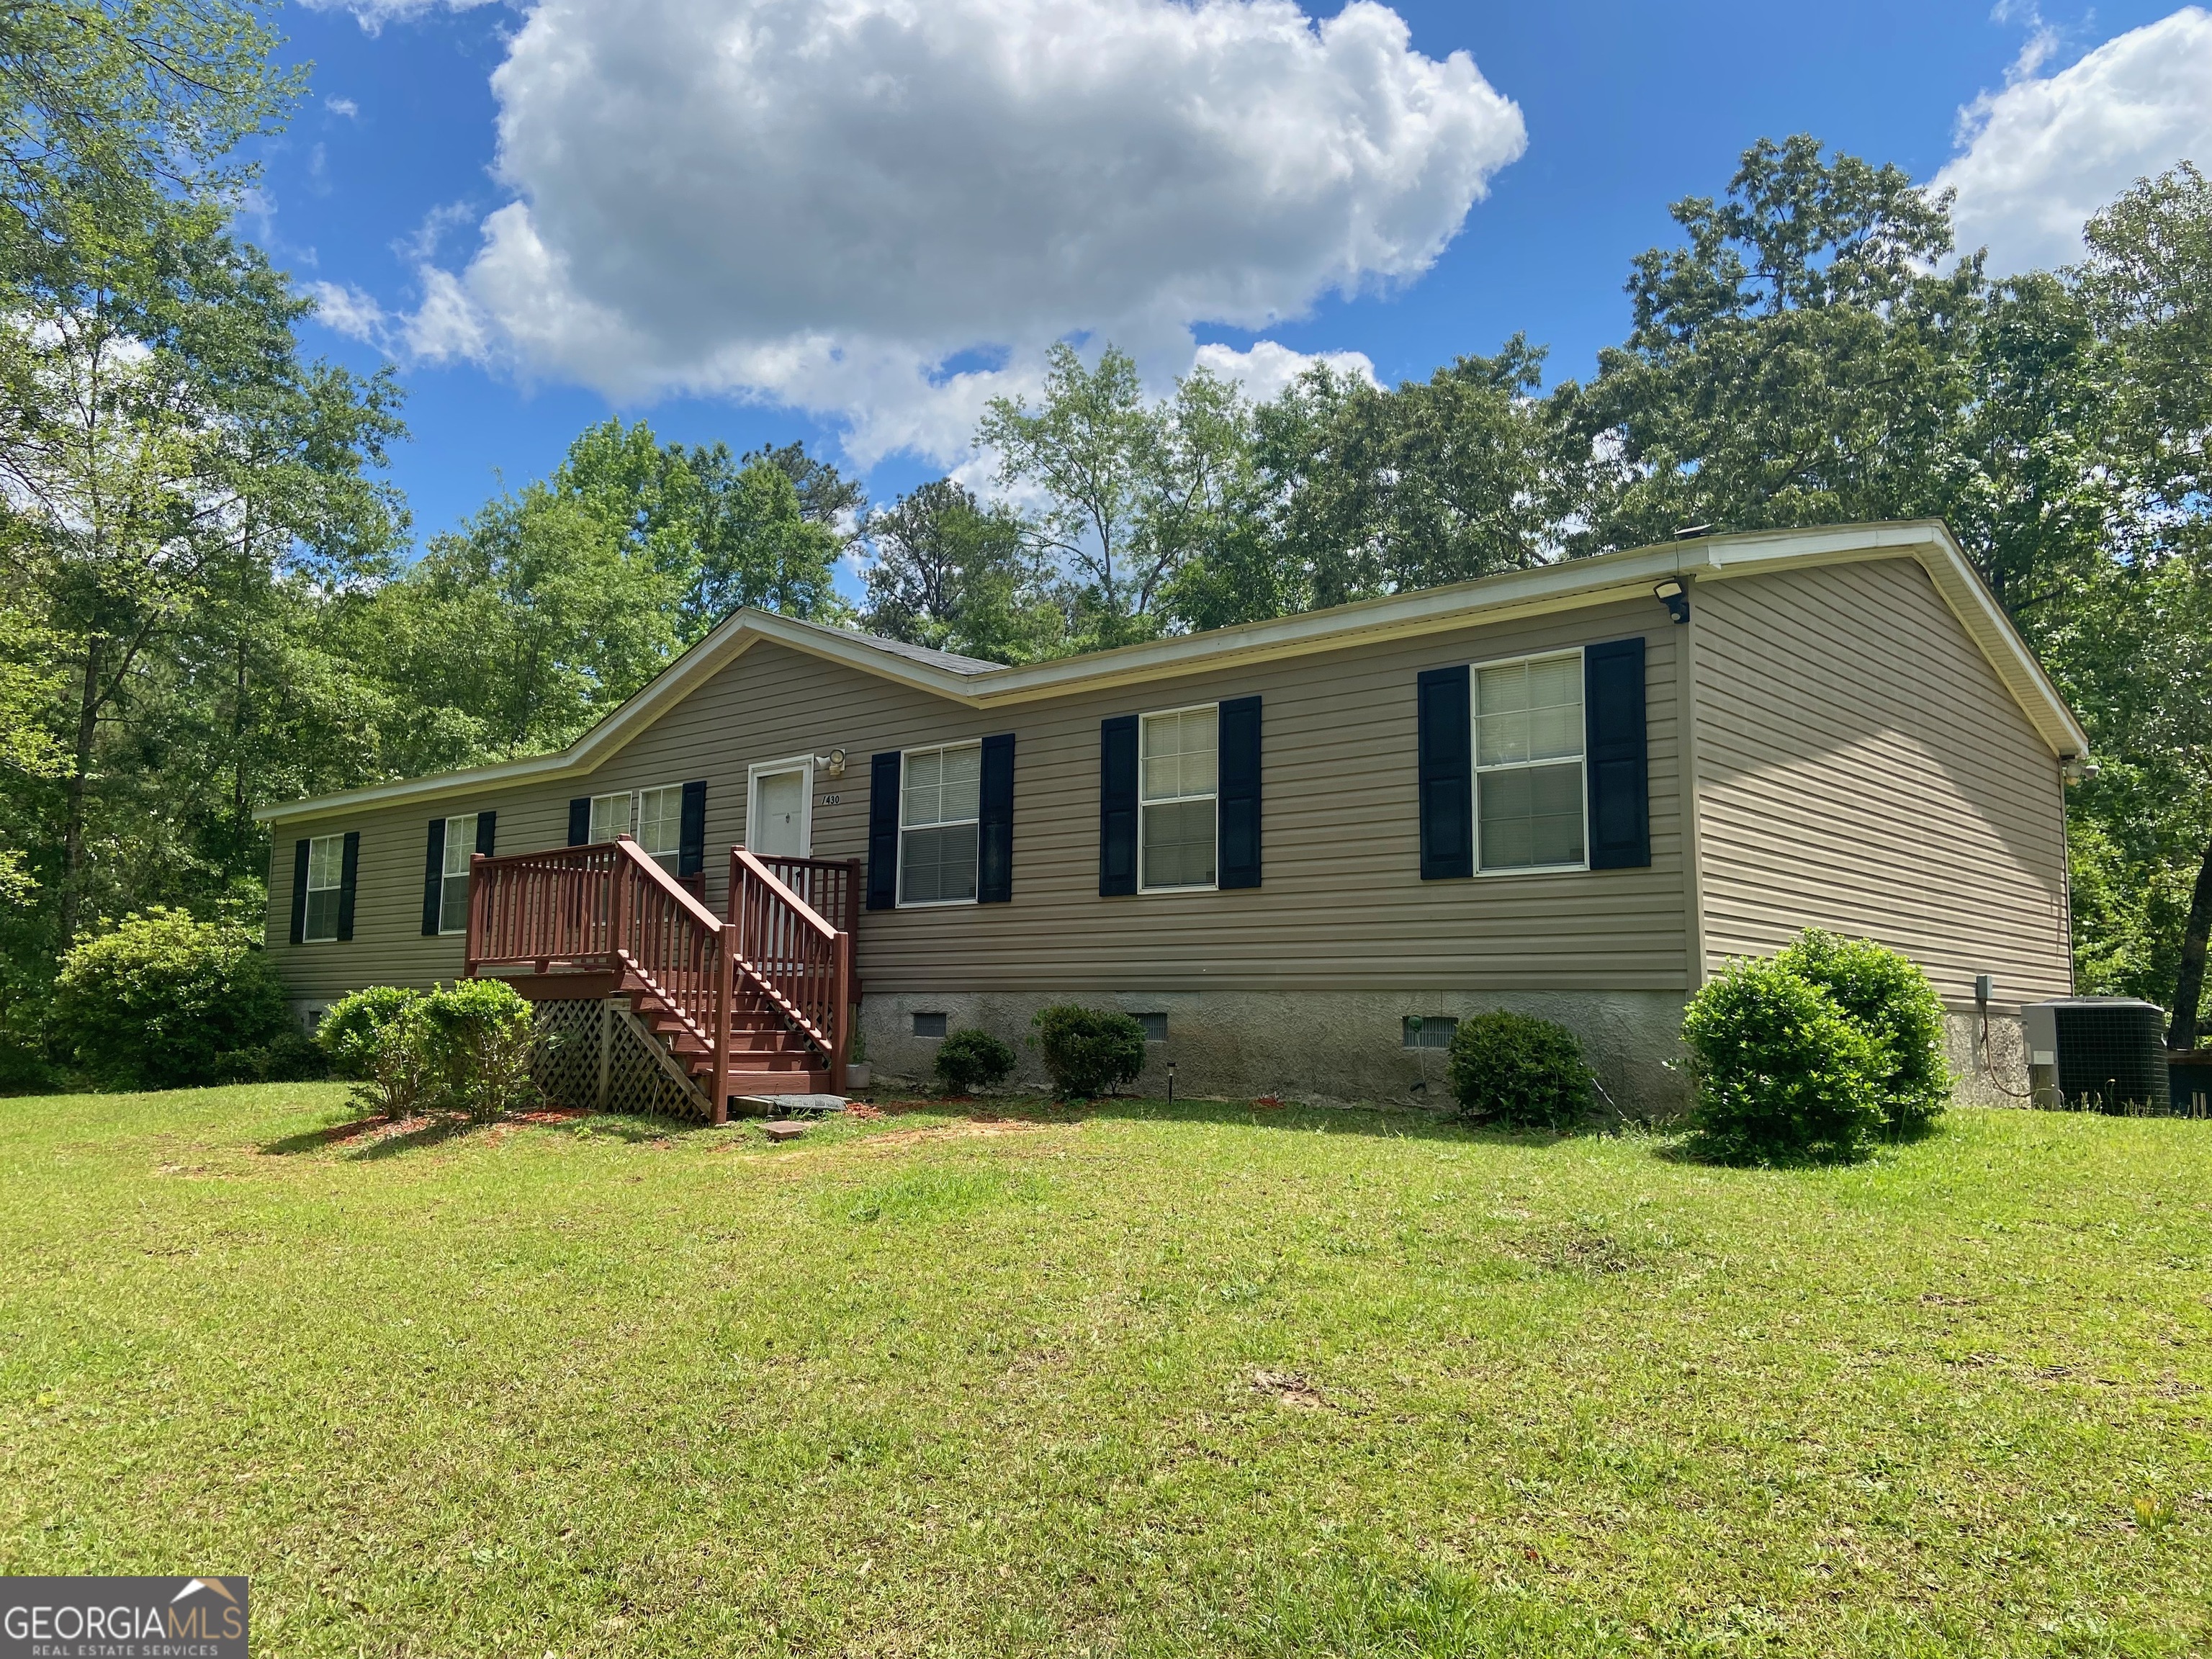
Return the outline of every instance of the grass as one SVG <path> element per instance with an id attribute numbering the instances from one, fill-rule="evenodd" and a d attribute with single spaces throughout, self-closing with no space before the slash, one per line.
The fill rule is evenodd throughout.
<path id="1" fill-rule="evenodd" d="M 0 1572 L 248 1572 L 258 1655 L 767 1653 L 2185 1655 L 2212 1645 L 2212 1136 L 2202 1123 L 1960 1110 L 1936 1138 L 1844 1170 L 1722 1171 L 1679 1161 L 1646 1138 L 1511 1139 L 1384 1115 L 1133 1103 L 993 1123 L 954 1106 L 830 1125 L 778 1148 L 749 1127 L 682 1132 L 627 1119 L 335 1141 L 339 1088 L 276 1085 L 165 1095 L 0 1101 Z"/>

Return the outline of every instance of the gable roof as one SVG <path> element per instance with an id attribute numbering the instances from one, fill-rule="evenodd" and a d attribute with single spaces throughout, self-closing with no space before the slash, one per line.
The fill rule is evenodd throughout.
<path id="1" fill-rule="evenodd" d="M 733 612 L 648 684 L 564 749 L 546 755 L 260 808 L 255 817 L 264 823 L 571 776 L 590 772 L 755 642 L 765 639 L 980 709 L 1455 628 L 1571 610 L 1650 593 L 1651 585 L 1669 575 L 1700 581 L 1736 579 L 1784 570 L 1905 557 L 1916 560 L 2055 757 L 2072 761 L 2087 755 L 2087 736 L 1942 520 L 1908 520 L 1710 536 L 1510 571 L 1467 582 L 1022 666 L 1002 665 L 746 608 Z"/>

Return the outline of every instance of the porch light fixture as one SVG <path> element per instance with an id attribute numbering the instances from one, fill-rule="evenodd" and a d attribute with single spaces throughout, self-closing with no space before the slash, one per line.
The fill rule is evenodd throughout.
<path id="1" fill-rule="evenodd" d="M 1686 623 L 1690 617 L 1690 607 L 1686 586 L 1680 580 L 1670 577 L 1661 580 L 1654 587 L 1653 593 L 1668 609 L 1674 623 L 1678 624 Z"/>
<path id="2" fill-rule="evenodd" d="M 842 748 L 831 750 L 826 756 L 815 757 L 817 764 L 820 766 L 827 776 L 833 778 L 842 777 L 846 770 L 846 750 Z"/>

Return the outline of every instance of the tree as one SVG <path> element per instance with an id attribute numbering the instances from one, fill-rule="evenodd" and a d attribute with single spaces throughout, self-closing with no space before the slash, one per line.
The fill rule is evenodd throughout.
<path id="1" fill-rule="evenodd" d="M 0 277 L 13 284 L 67 269 L 86 224 L 141 226 L 181 205 L 232 199 L 254 172 L 236 154 L 244 138 L 276 131 L 304 83 L 304 70 L 279 69 L 269 61 L 276 37 L 263 19 L 267 8 L 235 0 L 19 0 L 0 9 Z"/>
<path id="2" fill-rule="evenodd" d="M 1955 497 L 1970 463 L 1952 441 L 1968 391 L 1967 365 L 1983 281 L 1978 257 L 1935 274 L 1952 245 L 1946 203 L 1929 199 L 1901 170 L 1842 155 L 1826 160 L 1818 141 L 1800 134 L 1778 145 L 1764 139 L 1745 152 L 1725 201 L 1686 198 L 1669 210 L 1687 234 L 1686 245 L 1638 256 L 1628 283 L 1634 322 L 1626 344 L 1602 351 L 1593 382 L 1564 384 L 1553 396 L 1562 425 L 1588 447 L 1590 478 L 1585 524 L 1569 536 L 1571 551 L 1589 552 L 1665 540 L 1688 524 L 1746 529 L 1942 514 Z"/>
<path id="3" fill-rule="evenodd" d="M 461 532 L 438 536 L 404 576 L 381 588 L 349 630 L 357 658 L 369 664 L 403 724 L 383 759 L 401 774 L 430 771 L 547 751 L 566 744 L 642 686 L 681 650 L 683 575 L 634 554 L 616 522 L 590 497 L 543 483 L 489 502 Z"/>
<path id="4" fill-rule="evenodd" d="M 1243 492 L 1242 515 L 1265 526 L 1231 527 L 1182 581 L 1176 602 L 1194 626 L 1212 626 L 1472 579 L 1556 557 L 1559 484 L 1554 457 L 1559 445 L 1547 404 L 1535 398 L 1544 353 L 1515 335 L 1496 356 L 1463 356 L 1425 381 L 1407 381 L 1391 392 L 1321 362 L 1308 368 L 1279 398 L 1255 411 L 1252 477 Z"/>
<path id="5" fill-rule="evenodd" d="M 258 252 L 229 238 L 219 203 L 156 211 L 142 224 L 83 208 L 70 219 L 68 283 L 30 284 L 0 322 L 0 359 L 9 371 L 0 426 L 0 481 L 12 506 L 27 603 L 58 665 L 67 663 L 67 707 L 52 709 L 49 728 L 65 752 L 55 848 L 56 933 L 74 937 L 88 896 L 88 839 L 100 793 L 118 806 L 145 778 L 162 692 L 205 669 L 165 654 L 212 624 L 216 607 L 264 591 L 301 544 L 337 567 L 377 558 L 396 533 L 396 504 L 363 476 L 399 430 L 392 383 L 299 362 L 291 329 L 306 309 Z M 251 815 L 240 791 L 234 818 L 242 826 Z"/>
<path id="6" fill-rule="evenodd" d="M 1109 646 L 1149 636 L 1170 621 L 1154 607 L 1176 574 L 1235 517 L 1239 481 L 1249 460 L 1249 410 L 1233 386 L 1201 368 L 1176 383 L 1173 397 L 1160 404 L 1147 402 L 1133 359 L 1109 344 L 1094 369 L 1086 369 L 1073 348 L 1063 343 L 1053 347 L 1042 405 L 1033 413 L 1022 398 L 994 398 L 977 432 L 977 444 L 997 452 L 1000 487 L 1036 491 L 1048 504 L 1025 521 L 1035 547 L 1076 580 L 1078 622 L 1086 646 Z"/>
<path id="7" fill-rule="evenodd" d="M 621 542 L 625 558 L 642 562 L 681 583 L 679 641 L 688 646 L 735 607 L 755 605 L 802 617 L 836 621 L 844 614 L 834 585 L 836 566 L 845 544 L 836 521 L 851 513 L 860 489 L 827 463 L 811 460 L 799 444 L 755 452 L 736 462 L 725 444 L 691 447 L 659 444 L 648 425 L 611 419 L 579 434 L 549 484 L 556 493 L 586 502 Z"/>
<path id="8" fill-rule="evenodd" d="M 1066 635 L 1066 616 L 1051 590 L 1048 574 L 1025 536 L 1020 518 L 1002 505 L 985 508 L 967 489 L 948 478 L 928 482 L 865 519 L 861 533 L 872 556 L 866 574 L 866 599 L 860 623 L 868 631 L 889 638 L 994 661 L 1022 662 L 1057 653 Z"/>
<path id="9" fill-rule="evenodd" d="M 2116 777 L 2099 780 L 2099 797 L 2125 800 L 2130 815 L 2106 824 L 2107 840 L 2135 850 L 2133 890 L 2185 884 L 2189 897 L 2172 960 L 2170 1042 L 2190 1048 L 2199 1033 L 2209 943 L 2212 945 L 2212 701 L 2203 690 L 2212 679 L 2212 516 L 2206 511 L 2212 465 L 2212 183 L 2186 163 L 2157 179 L 2141 180 L 2085 228 L 2087 256 L 2077 277 L 2087 306 L 2112 348 L 2106 459 L 2129 498 L 2114 559 L 2083 597 L 2081 618 L 2063 658 L 2068 683 Z"/>

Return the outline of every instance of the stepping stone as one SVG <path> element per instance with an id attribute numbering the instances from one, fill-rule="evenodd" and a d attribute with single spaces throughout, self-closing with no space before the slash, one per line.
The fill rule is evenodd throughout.
<path id="1" fill-rule="evenodd" d="M 793 1114 L 831 1115 L 843 1111 L 848 1103 L 845 1097 L 823 1092 L 767 1096 L 732 1096 L 733 1105 L 748 1114 L 789 1115 Z"/>
<path id="2" fill-rule="evenodd" d="M 809 1126 L 802 1122 L 779 1121 L 766 1123 L 762 1126 L 763 1133 L 771 1141 L 782 1142 L 794 1139 L 803 1135 Z"/>

